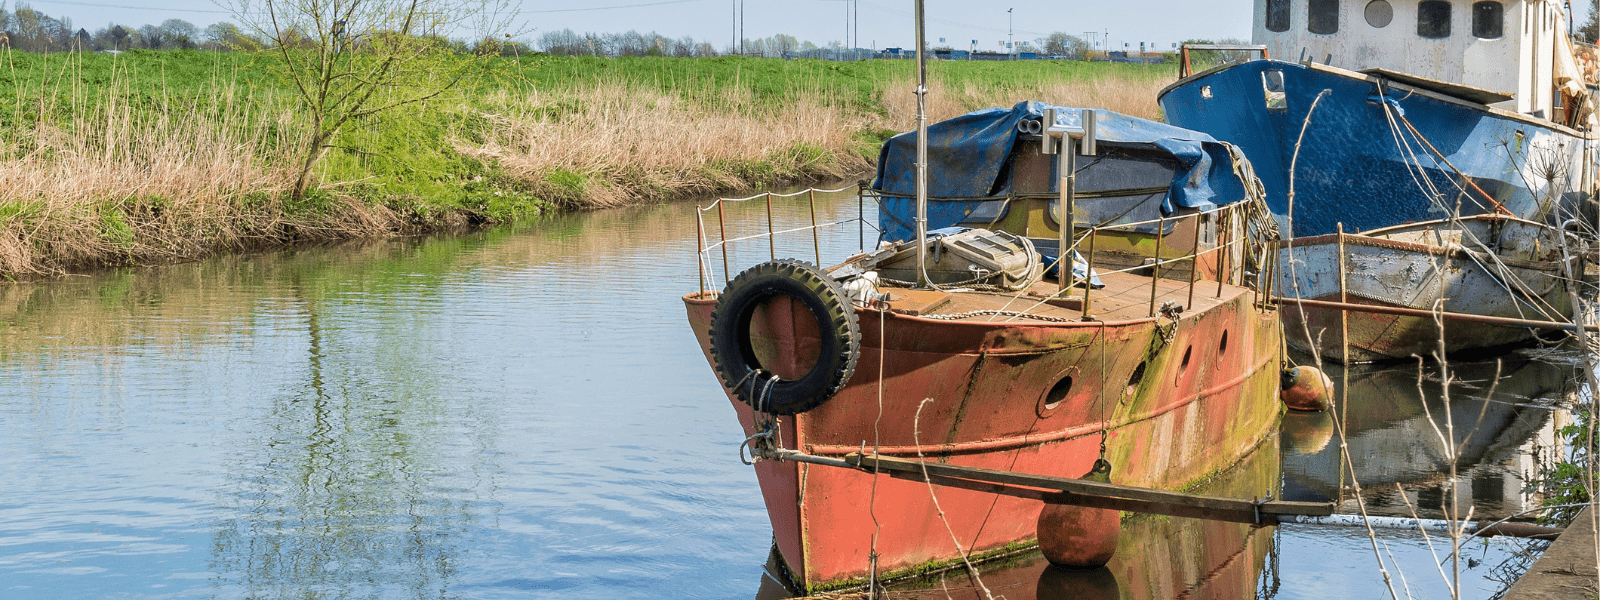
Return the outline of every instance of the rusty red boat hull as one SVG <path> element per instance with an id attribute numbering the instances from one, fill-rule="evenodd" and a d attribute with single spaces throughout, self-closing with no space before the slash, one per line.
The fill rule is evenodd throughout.
<path id="1" fill-rule="evenodd" d="M 863 450 L 953 464 L 1057 476 L 1081 477 L 1099 455 L 1103 430 L 1114 483 L 1171 489 L 1188 487 L 1234 464 L 1274 429 L 1281 411 L 1277 399 L 1279 332 L 1276 312 L 1257 307 L 1250 291 L 1230 287 L 1231 296 L 1209 309 L 1181 316 L 1175 324 L 1164 317 L 1121 321 L 1056 323 L 944 320 L 858 309 L 863 350 L 853 376 L 836 396 L 816 409 L 779 420 L 783 446 L 827 457 Z M 983 558 L 1031 547 L 1042 503 L 1034 500 L 917 483 L 843 469 L 769 460 L 755 466 L 780 552 L 796 581 L 811 591 L 857 585 L 869 577 L 875 545 L 879 577 L 913 574 L 960 560 L 957 547 Z M 708 293 L 685 296 L 690 324 L 710 361 L 708 328 L 717 296 Z M 756 432 L 752 411 L 730 394 L 730 400 L 746 433 Z M 772 335 L 806 337 L 802 327 L 772 327 Z M 803 348 L 805 338 L 777 341 Z M 1068 387 L 1055 403 L 1048 393 Z"/>

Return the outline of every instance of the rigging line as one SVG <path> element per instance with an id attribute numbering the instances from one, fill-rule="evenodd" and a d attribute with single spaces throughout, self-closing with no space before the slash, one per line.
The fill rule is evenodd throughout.
<path id="1" fill-rule="evenodd" d="M 1408 173 L 1424 194 L 1428 195 L 1431 203 L 1441 210 L 1452 216 L 1450 220 L 1456 224 L 1453 229 L 1461 233 L 1463 237 L 1469 237 L 1492 257 L 1494 255 L 1483 243 L 1459 224 L 1459 211 L 1453 211 L 1439 202 L 1442 195 L 1423 169 L 1421 162 L 1401 129 L 1391 108 L 1380 81 L 1378 85 L 1380 99 L 1391 133 Z M 1522 311 L 1522 304 L 1544 316 L 1551 317 L 1546 311 L 1519 297 L 1503 279 L 1509 274 L 1506 267 L 1495 257 L 1495 261 L 1502 268 L 1492 271 L 1469 252 L 1467 258 L 1491 276 L 1512 298 L 1520 316 L 1527 317 Z M 1525 283 L 1517 280 L 1518 287 L 1532 290 Z M 1435 231 L 1436 240 L 1442 247 L 1443 241 Z M 1458 189 L 1464 194 L 1467 192 L 1456 183 Z M 1494 273 L 1499 273 L 1502 277 L 1493 277 Z M 1413 169 L 1413 162 L 1417 167 Z"/>
<path id="2" fill-rule="evenodd" d="M 1511 216 L 1516 216 L 1502 204 L 1486 192 L 1451 162 L 1424 137 L 1418 129 L 1414 127 L 1404 115 L 1400 115 L 1400 119 L 1417 139 L 1421 142 L 1447 166 L 1483 197 L 1495 206 L 1497 210 Z"/>
<path id="3" fill-rule="evenodd" d="M 913 442 L 918 454 L 918 462 L 921 467 L 924 482 L 927 487 L 937 515 L 943 523 L 969 574 L 977 583 L 987 600 L 995 600 L 994 596 L 983 582 L 979 573 L 969 559 L 967 550 L 963 547 L 945 516 L 933 487 L 932 479 L 928 474 L 926 460 L 922 450 L 919 437 L 920 415 L 924 406 L 934 401 L 933 398 L 925 398 L 919 405 L 914 416 L 913 429 Z"/>
<path id="4" fill-rule="evenodd" d="M 885 333 L 885 323 L 887 312 L 885 305 L 881 301 L 878 305 L 879 317 L 879 355 L 877 379 L 877 393 L 878 413 L 873 425 L 874 437 L 874 456 L 879 455 L 880 439 L 879 425 L 883 415 L 883 396 Z M 869 503 L 869 513 L 875 526 L 869 558 L 871 565 L 871 579 L 869 583 L 869 598 L 877 598 L 877 543 L 881 533 L 881 524 L 878 520 L 875 511 L 875 502 L 880 466 L 878 462 L 874 460 L 872 485 Z"/>
<path id="5" fill-rule="evenodd" d="M 1396 138 L 1397 148 L 1403 147 L 1402 159 L 1410 152 L 1410 160 L 1404 162 L 1408 171 L 1425 193 L 1431 193 L 1431 201 L 1439 208 L 1454 216 L 1450 220 L 1457 223 L 1454 229 L 1466 239 L 1470 239 L 1475 244 L 1493 261 L 1498 268 L 1491 269 L 1470 252 L 1466 253 L 1468 258 L 1487 274 L 1511 296 L 1519 316 L 1526 318 L 1522 310 L 1523 305 L 1548 319 L 1559 320 L 1560 317 L 1550 314 L 1558 311 L 1541 297 L 1533 298 L 1545 306 L 1541 307 L 1526 299 L 1518 296 L 1512 288 L 1513 283 L 1517 288 L 1526 290 L 1532 295 L 1533 288 L 1514 274 L 1499 258 L 1497 254 L 1491 250 L 1474 234 L 1458 224 L 1460 215 L 1437 203 L 1441 196 L 1433 186 L 1432 181 L 1424 172 L 1421 179 L 1427 182 L 1425 187 L 1418 179 L 1416 173 L 1412 173 L 1412 161 L 1416 162 L 1418 171 L 1422 170 L 1420 162 L 1416 157 L 1409 143 L 1404 140 L 1404 135 L 1390 110 L 1387 102 L 1382 102 L 1391 130 L 1392 136 Z M 1421 141 L 1426 144 L 1426 140 L 1412 126 L 1411 131 Z M 1467 191 L 1458 184 L 1452 181 L 1464 195 Z M 1436 239 L 1442 246 L 1443 242 L 1435 233 Z M 1380 97 L 1387 98 L 1381 92 L 1380 83 Z M 1399 119 L 1404 120 L 1404 116 L 1400 114 Z"/>
<path id="6" fill-rule="evenodd" d="M 1294 179 L 1299 153 L 1313 114 L 1321 100 L 1332 93 L 1330 89 L 1323 89 L 1315 98 L 1308 109 L 1291 158 L 1289 173 L 1289 184 L 1287 193 L 1288 205 L 1287 217 L 1289 238 L 1285 239 L 1285 249 L 1288 256 L 1290 281 L 1293 282 L 1295 298 L 1302 297 L 1297 271 L 1295 265 L 1293 238 L 1293 219 Z M 1322 364 L 1319 345 L 1316 338 L 1311 335 L 1309 319 L 1305 318 L 1305 308 L 1299 305 L 1302 326 L 1314 360 L 1318 366 Z M 1271 280 L 1276 278 L 1276 268 L 1269 271 L 1264 267 L 1258 276 L 1257 287 L 1261 288 L 1261 280 L 1270 280 L 1265 287 L 1269 292 L 1277 282 Z M 1280 346 L 1288 344 L 1287 326 L 1280 317 L 1278 324 L 1281 342 Z M 1273 251 L 1272 258 L 1263 257 L 1264 264 L 1270 264 L 1277 260 L 1277 251 Z M 1280 356 L 1286 355 L 1286 351 L 1280 350 Z"/>

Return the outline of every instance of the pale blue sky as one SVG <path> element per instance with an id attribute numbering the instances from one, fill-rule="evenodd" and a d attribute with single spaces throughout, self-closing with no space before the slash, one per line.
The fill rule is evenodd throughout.
<path id="1" fill-rule="evenodd" d="M 1249 38 L 1251 0 L 1204 2 L 1173 0 L 1128 0 L 1120 2 L 982 2 L 950 0 L 926 0 L 929 45 L 938 45 L 942 36 L 951 47 L 966 48 L 976 39 L 980 49 L 999 50 L 1011 26 L 1018 41 L 1035 39 L 1057 30 L 1082 36 L 1089 31 L 1106 34 L 1116 48 L 1127 42 L 1136 48 L 1141 41 L 1165 47 L 1178 40 L 1193 38 Z M 669 37 L 691 36 L 723 48 L 733 40 L 733 13 L 738 0 L 566 0 L 524 2 L 521 7 L 525 27 L 537 32 L 566 28 L 579 32 L 655 31 Z M 847 5 L 853 7 L 860 32 L 853 35 L 861 47 L 913 46 L 911 0 L 787 0 L 744 0 L 745 37 L 758 38 L 783 32 L 821 45 L 845 38 Z M 94 30 L 112 22 L 127 25 L 155 24 L 170 18 L 180 18 L 202 26 L 230 19 L 228 10 L 208 0 L 32 0 L 26 3 L 47 14 L 72 18 L 74 28 Z M 1013 8 L 1013 22 L 1008 24 L 1006 8 Z M 17 0 L 0 0 L 10 8 Z"/>
<path id="2" fill-rule="evenodd" d="M 1117 49 L 1128 43 L 1134 49 L 1142 41 L 1164 49 L 1183 39 L 1249 38 L 1252 0 L 1151 0 L 1042 2 L 1038 1 L 980 2 L 969 0 L 926 0 L 928 44 L 967 48 L 975 39 L 979 49 L 999 50 L 1010 26 L 1018 41 L 1036 39 L 1056 30 L 1082 36 L 1091 31 Z M 521 6 L 523 26 L 535 38 L 539 32 L 569 28 L 577 32 L 653 31 L 669 37 L 691 36 L 723 48 L 733 41 L 734 14 L 740 0 L 567 0 L 523 2 Z M 874 48 L 913 46 L 912 14 L 914 3 L 909 0 L 744 0 L 743 8 L 746 37 L 759 38 L 784 33 L 822 45 L 846 38 L 847 7 L 853 7 L 860 32 L 852 34 L 860 47 Z M 111 22 L 128 25 L 154 24 L 170 18 L 180 18 L 202 26 L 229 19 L 229 11 L 210 0 L 30 0 L 29 5 L 50 15 L 71 17 L 74 27 L 96 30 Z M 1581 23 L 1588 2 L 1575 2 Z M 18 0 L 0 0 L 12 8 Z M 1007 8 L 1014 9 L 1009 23 Z"/>

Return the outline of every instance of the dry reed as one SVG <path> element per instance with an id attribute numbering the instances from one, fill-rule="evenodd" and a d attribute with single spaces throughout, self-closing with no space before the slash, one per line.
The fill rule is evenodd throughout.
<path id="1" fill-rule="evenodd" d="M 1001 85 L 986 85 L 970 81 L 960 82 L 931 83 L 929 95 L 929 123 L 937 122 L 988 107 L 1009 107 L 1022 100 L 1037 100 L 1060 106 L 1105 109 L 1140 118 L 1160 120 L 1162 115 L 1155 96 L 1171 80 L 1151 77 L 1102 76 L 1083 80 L 1041 79 L 1026 83 Z M 888 114 L 886 127 L 907 130 L 915 127 L 916 99 L 910 91 L 916 87 L 911 80 L 889 82 L 887 89 L 907 92 L 885 94 L 885 107 Z"/>
<path id="2" fill-rule="evenodd" d="M 555 90 L 537 90 L 520 96 L 502 90 L 489 98 L 491 130 L 482 143 L 457 142 L 456 149 L 467 156 L 493 161 L 514 176 L 535 186 L 539 195 L 573 207 L 608 207 L 643 201 L 659 201 L 678 196 L 718 192 L 799 179 L 836 178 L 863 172 L 872 164 L 851 149 L 854 133 L 872 124 L 869 118 L 829 104 L 818 93 L 798 91 L 790 102 L 779 108 L 757 106 L 737 87 L 730 87 L 717 106 L 619 81 L 601 81 Z"/>
<path id="3" fill-rule="evenodd" d="M 51 80 L 21 83 L 14 98 L 19 110 L 64 117 L 21 122 L 0 138 L 0 275 L 54 274 L 76 267 L 159 262 L 195 258 L 222 249 L 241 249 L 293 241 L 381 233 L 396 220 L 380 207 L 335 198 L 332 209 L 296 217 L 286 215 L 278 201 L 291 179 L 285 158 L 293 155 L 297 141 L 280 132 L 292 131 L 293 113 L 261 94 L 246 95 L 231 83 L 218 85 L 196 98 L 182 100 L 165 94 L 155 109 L 140 106 L 140 90 L 129 90 L 129 77 L 119 76 L 87 98 L 69 60 Z"/>

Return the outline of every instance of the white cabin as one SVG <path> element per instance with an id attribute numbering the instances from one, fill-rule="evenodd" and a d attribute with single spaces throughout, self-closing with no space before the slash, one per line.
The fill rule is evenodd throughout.
<path id="1" fill-rule="evenodd" d="M 1267 46 L 1272 58 L 1289 61 L 1311 61 L 1355 71 L 1382 69 L 1511 95 L 1513 100 L 1496 103 L 1494 107 L 1563 121 L 1563 103 L 1556 87 L 1577 75 L 1563 79 L 1557 76 L 1563 69 L 1562 54 L 1567 65 L 1573 64 L 1565 14 L 1557 3 L 1543 0 L 1255 0 L 1254 43 Z M 1582 94 L 1582 86 L 1567 88 L 1570 95 Z"/>

